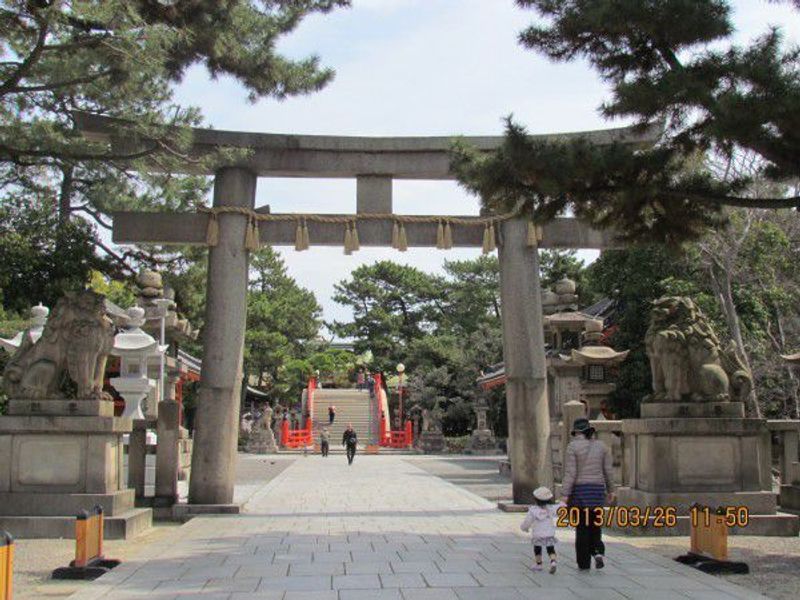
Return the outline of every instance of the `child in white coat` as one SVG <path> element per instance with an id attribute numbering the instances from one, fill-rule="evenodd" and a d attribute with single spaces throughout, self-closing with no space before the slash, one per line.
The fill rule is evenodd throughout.
<path id="1" fill-rule="evenodd" d="M 562 504 L 554 504 L 553 499 L 553 493 L 546 487 L 539 487 L 533 493 L 535 504 L 530 507 L 520 527 L 522 531 L 531 533 L 535 561 L 533 570 L 542 571 L 542 547 L 546 548 L 550 561 L 549 573 L 554 574 L 557 567 L 555 545 L 557 541 L 555 536 L 556 530 L 554 519 L 556 518 L 558 509 Z"/>

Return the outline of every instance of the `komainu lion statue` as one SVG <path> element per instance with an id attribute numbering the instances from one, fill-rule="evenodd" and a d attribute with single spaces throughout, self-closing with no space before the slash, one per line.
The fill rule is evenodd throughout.
<path id="1" fill-rule="evenodd" d="M 106 399 L 102 390 L 106 359 L 114 344 L 114 327 L 105 314 L 104 296 L 89 290 L 80 292 L 67 294 L 59 300 L 47 321 L 40 339 L 32 344 L 26 335 L 23 343 L 7 364 L 3 374 L 5 389 L 10 398 L 25 399 L 51 399 L 63 397 L 61 389 L 65 374 L 75 383 L 77 399 Z"/>
<path id="2" fill-rule="evenodd" d="M 664 297 L 655 301 L 651 312 L 649 328 L 645 336 L 646 351 L 650 361 L 653 384 L 653 394 L 646 399 L 653 402 L 708 402 L 745 401 L 752 388 L 751 374 L 737 354 L 733 342 L 724 350 L 704 315 L 692 300 L 686 297 Z"/>

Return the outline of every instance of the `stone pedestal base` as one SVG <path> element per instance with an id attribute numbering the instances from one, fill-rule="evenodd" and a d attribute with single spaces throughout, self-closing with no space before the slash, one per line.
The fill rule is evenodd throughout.
<path id="1" fill-rule="evenodd" d="M 800 485 L 796 484 L 780 486 L 779 503 L 782 509 L 800 512 Z"/>
<path id="2" fill-rule="evenodd" d="M 691 418 L 695 417 L 718 418 L 745 418 L 744 404 L 740 402 L 718 402 L 674 403 L 666 402 L 664 403 L 642 403 L 640 409 L 641 419 L 656 418 Z"/>
<path id="3" fill-rule="evenodd" d="M 253 454 L 262 454 L 277 453 L 278 449 L 272 430 L 270 429 L 259 428 L 252 431 L 247 445 L 246 452 Z"/>
<path id="4" fill-rule="evenodd" d="M 440 453 L 444 452 L 446 445 L 444 437 L 441 432 L 433 431 L 426 431 L 421 434 L 420 439 L 421 447 L 424 453 Z"/>
<path id="5" fill-rule="evenodd" d="M 97 504 L 103 506 L 107 519 L 106 531 L 108 538 L 128 536 L 150 526 L 151 511 L 134 508 L 133 490 L 128 490 L 121 479 L 123 455 L 122 434 L 130 432 L 132 427 L 130 419 L 113 418 L 113 404 L 108 402 L 78 401 L 27 401 L 11 399 L 14 415 L 0 417 L 0 527 L 9 530 L 16 537 L 74 537 L 74 518 L 80 510 L 90 509 Z"/>
<path id="6" fill-rule="evenodd" d="M 490 430 L 474 430 L 468 443 L 467 444 L 465 451 L 469 453 L 489 453 L 497 451 L 496 440 L 492 431 Z"/>
<path id="7" fill-rule="evenodd" d="M 765 420 L 734 417 L 699 416 L 704 412 L 713 414 L 721 411 L 736 415 L 741 409 L 740 403 L 725 403 L 721 405 L 677 404 L 651 405 L 662 417 L 622 421 L 622 428 L 625 439 L 625 487 L 618 489 L 618 503 L 622 506 L 675 507 L 679 516 L 687 516 L 691 505 L 698 503 L 712 507 L 747 507 L 751 515 L 774 518 L 775 523 L 762 527 L 763 532 L 772 528 L 771 536 L 781 529 L 783 535 L 797 535 L 797 519 L 790 517 L 777 518 L 775 495 L 772 491 L 770 434 Z M 697 417 L 677 417 L 687 412 L 699 412 Z"/>

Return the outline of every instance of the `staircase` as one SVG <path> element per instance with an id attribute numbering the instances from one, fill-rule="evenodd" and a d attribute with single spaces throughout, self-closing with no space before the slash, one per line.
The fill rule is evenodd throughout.
<path id="1" fill-rule="evenodd" d="M 324 388 L 315 390 L 313 396 L 313 416 L 314 438 L 316 444 L 319 440 L 318 433 L 322 427 L 328 427 L 330 435 L 331 451 L 341 448 L 341 439 L 347 424 L 351 423 L 358 437 L 360 446 L 377 442 L 379 431 L 379 424 L 378 419 L 374 414 L 376 409 L 370 407 L 375 403 L 366 390 L 348 389 L 330 389 Z M 328 425 L 328 408 L 331 404 L 336 407 L 335 421 L 332 426 Z"/>

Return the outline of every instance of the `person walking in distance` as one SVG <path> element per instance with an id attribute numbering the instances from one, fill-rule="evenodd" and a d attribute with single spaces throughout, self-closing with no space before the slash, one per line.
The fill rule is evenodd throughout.
<path id="1" fill-rule="evenodd" d="M 328 407 L 329 425 L 332 425 L 334 422 L 336 412 L 335 405 L 331 405 Z"/>
<path id="2" fill-rule="evenodd" d="M 595 431 L 587 418 L 579 418 L 574 421 L 571 434 L 573 438 L 566 450 L 562 488 L 565 503 L 569 508 L 576 507 L 580 509 L 575 539 L 576 560 L 579 570 L 590 570 L 592 556 L 597 570 L 604 567 L 604 547 L 601 528 L 598 524 L 597 513 L 608 503 L 612 503 L 614 499 L 611 452 L 602 442 L 594 438 Z"/>
<path id="3" fill-rule="evenodd" d="M 323 427 L 320 433 L 320 443 L 321 453 L 323 457 L 327 457 L 329 453 L 329 445 L 330 435 L 329 431 L 327 427 Z"/>
<path id="4" fill-rule="evenodd" d="M 360 369 L 357 374 L 357 384 L 356 386 L 359 391 L 364 389 L 365 383 L 365 375 L 363 369 Z"/>
<path id="5" fill-rule="evenodd" d="M 351 423 L 348 423 L 346 428 L 343 434 L 342 443 L 346 448 L 346 452 L 349 465 L 352 465 L 356 453 L 357 441 L 357 434 L 353 429 Z"/>

